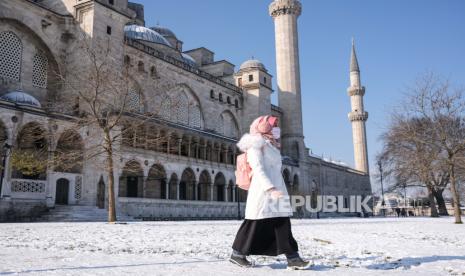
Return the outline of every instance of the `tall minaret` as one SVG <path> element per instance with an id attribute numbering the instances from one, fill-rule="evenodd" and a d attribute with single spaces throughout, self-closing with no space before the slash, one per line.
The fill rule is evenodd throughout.
<path id="1" fill-rule="evenodd" d="M 302 11 L 302 4 L 297 0 L 276 0 L 269 5 L 269 13 L 273 17 L 275 25 L 275 30 L 277 73 L 277 83 L 279 106 L 284 112 L 281 123 L 282 133 L 282 148 L 283 154 L 299 159 L 303 158 L 302 154 L 305 148 L 303 132 L 301 98 L 300 68 L 299 61 L 298 33 L 297 20 Z"/>
<path id="2" fill-rule="evenodd" d="M 348 89 L 348 93 L 351 99 L 351 112 L 347 115 L 352 124 L 353 138 L 354 149 L 355 169 L 369 174 L 369 169 L 366 134 L 366 128 L 365 123 L 368 118 L 368 113 L 364 111 L 363 97 L 365 93 L 365 88 L 361 85 L 359 65 L 357 60 L 354 41 L 352 41 L 352 49 L 350 67 L 350 86 Z"/>

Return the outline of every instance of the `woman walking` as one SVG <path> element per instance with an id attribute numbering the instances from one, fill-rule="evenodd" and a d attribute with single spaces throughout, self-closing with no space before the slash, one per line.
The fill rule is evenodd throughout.
<path id="1" fill-rule="evenodd" d="M 283 202 L 285 198 L 289 199 L 281 171 L 282 164 L 279 144 L 280 132 L 278 125 L 278 118 L 271 116 L 261 116 L 250 125 L 250 133 L 244 135 L 237 145 L 241 151 L 247 153 L 247 160 L 252 172 L 252 177 L 246 203 L 245 218 L 237 233 L 232 246 L 233 251 L 230 258 L 231 262 L 244 267 L 249 267 L 253 264 L 247 260 L 246 255 L 257 255 L 276 256 L 285 253 L 289 269 L 306 269 L 310 263 L 301 259 L 298 252 L 298 245 L 291 232 L 290 216 L 292 216 L 292 209 L 289 202 Z"/>

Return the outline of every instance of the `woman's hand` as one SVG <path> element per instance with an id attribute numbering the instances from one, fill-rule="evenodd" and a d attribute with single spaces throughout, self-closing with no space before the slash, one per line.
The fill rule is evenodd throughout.
<path id="1" fill-rule="evenodd" d="M 275 188 L 272 188 L 268 190 L 270 192 L 271 198 L 276 199 L 281 198 L 283 195 L 283 193 Z"/>

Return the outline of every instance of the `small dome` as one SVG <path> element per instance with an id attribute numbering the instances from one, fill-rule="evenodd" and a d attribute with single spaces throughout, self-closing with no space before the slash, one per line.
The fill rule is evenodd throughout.
<path id="1" fill-rule="evenodd" d="M 198 67 L 196 62 L 190 55 L 183 53 L 182 54 L 183 61 L 193 67 Z"/>
<path id="2" fill-rule="evenodd" d="M 172 47 L 172 46 L 162 35 L 155 31 L 151 29 L 142 26 L 136 25 L 128 25 L 124 27 L 124 30 L 125 36 L 131 39 L 145 41 L 153 43 L 163 44 L 167 46 Z"/>
<path id="3" fill-rule="evenodd" d="M 244 69 L 255 68 L 257 68 L 266 71 L 266 69 L 263 63 L 258 60 L 253 59 L 245 62 L 240 66 L 240 70 Z"/>
<path id="4" fill-rule="evenodd" d="M 170 37 L 177 38 L 173 31 L 172 31 L 169 29 L 168 28 L 157 25 L 158 26 L 150 27 L 150 29 L 155 31 L 161 35 L 165 37 Z"/>
<path id="5" fill-rule="evenodd" d="M 41 104 L 40 103 L 37 99 L 30 95 L 24 92 L 20 91 L 12 91 L 0 97 L 1 100 L 7 101 L 15 103 L 19 105 L 26 105 L 41 108 Z"/>

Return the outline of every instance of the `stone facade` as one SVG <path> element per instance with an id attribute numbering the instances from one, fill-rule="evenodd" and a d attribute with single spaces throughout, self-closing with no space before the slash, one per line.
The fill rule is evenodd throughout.
<path id="1" fill-rule="evenodd" d="M 13 146 L 11 150 L 1 149 L 6 164 L 3 174 L 0 201 L 1 219 L 14 219 L 12 212 L 35 214 L 27 211 L 34 206 L 52 208 L 57 204 L 81 205 L 106 207 L 108 178 L 99 165 L 105 161 L 100 157 L 69 169 L 46 168 L 43 173 L 28 178 L 11 165 L 12 152 L 28 146 L 40 147 L 50 154 L 67 147 L 85 153 L 96 140 L 101 139 L 102 133 L 94 129 L 74 129 L 72 113 L 53 110 L 54 105 L 65 97 L 76 97 L 71 90 L 58 84 L 56 72 L 63 74 L 80 65 L 82 53 L 77 46 L 79 35 L 83 32 L 92 38 L 92 44 L 99 46 L 110 45 L 112 59 L 117 64 L 128 63 L 134 92 L 129 100 L 137 112 L 157 114 L 148 127 L 126 134 L 126 140 L 116 147 L 121 156 L 116 159 L 116 189 L 118 213 L 147 218 L 236 218 L 239 209 L 243 216 L 246 193 L 236 189 L 234 176 L 236 149 L 235 144 L 240 136 L 247 131 L 251 121 L 259 115 L 270 114 L 280 117 L 283 130 L 283 175 L 290 193 L 306 195 L 328 194 L 355 195 L 370 195 L 371 191 L 368 174 L 310 155 L 303 142 L 297 28 L 297 17 L 301 11 L 300 1 L 275 1 L 271 14 L 275 17 L 277 40 L 282 40 L 284 44 L 277 43 L 279 107 L 271 104 L 272 78 L 263 64 L 256 60 L 246 61 L 237 72 L 229 61 L 215 61 L 213 51 L 203 48 L 183 51 L 181 42 L 171 30 L 158 26 L 146 29 L 143 6 L 123 0 L 46 0 L 38 1 L 15 0 L 0 2 L 0 142 Z M 46 134 L 44 139 L 27 146 L 22 139 L 30 129 Z M 153 137 L 163 137 L 165 142 L 151 145 L 145 141 Z M 72 145 L 64 145 L 64 137 L 74 137 Z"/>

